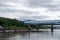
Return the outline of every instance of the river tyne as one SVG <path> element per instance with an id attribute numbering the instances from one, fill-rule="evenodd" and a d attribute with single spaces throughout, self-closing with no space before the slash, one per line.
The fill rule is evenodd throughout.
<path id="1" fill-rule="evenodd" d="M 41 32 L 14 32 L 4 33 L 0 33 L 0 40 L 60 40 L 60 29 L 54 29 L 54 32 L 53 33 L 49 31 Z"/>

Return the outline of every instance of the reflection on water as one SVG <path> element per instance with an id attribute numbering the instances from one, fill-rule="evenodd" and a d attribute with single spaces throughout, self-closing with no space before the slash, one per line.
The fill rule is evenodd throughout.
<path id="1" fill-rule="evenodd" d="M 59 40 L 60 38 L 60 29 L 55 29 L 53 33 L 49 32 L 51 31 L 45 32 L 20 32 L 8 33 L 0 33 L 0 40 Z"/>

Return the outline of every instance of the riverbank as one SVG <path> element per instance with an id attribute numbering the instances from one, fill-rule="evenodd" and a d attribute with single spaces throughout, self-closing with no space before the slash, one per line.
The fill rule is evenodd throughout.
<path id="1" fill-rule="evenodd" d="M 48 31 L 52 31 L 49 29 L 40 29 L 38 30 L 34 29 L 32 30 L 0 30 L 0 32 L 39 32 Z"/>

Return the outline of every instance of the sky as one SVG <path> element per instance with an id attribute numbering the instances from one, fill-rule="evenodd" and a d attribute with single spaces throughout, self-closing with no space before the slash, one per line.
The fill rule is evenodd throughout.
<path id="1" fill-rule="evenodd" d="M 60 20 L 60 0 L 0 0 L 0 17 L 13 18 L 13 19 L 24 20 Z"/>

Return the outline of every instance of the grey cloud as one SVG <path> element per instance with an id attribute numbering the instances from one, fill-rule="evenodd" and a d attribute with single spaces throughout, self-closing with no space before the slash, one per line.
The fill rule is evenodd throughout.
<path id="1" fill-rule="evenodd" d="M 1 0 L 1 1 L 0 5 L 2 2 L 8 2 L 9 1 L 17 3 L 19 3 L 25 6 L 34 8 L 37 7 L 43 7 L 47 8 L 52 11 L 60 11 L 60 8 L 57 7 L 60 7 L 60 3 L 57 5 L 51 3 L 55 3 L 51 0 L 17 0 L 19 1 L 15 0 Z M 3 7 L 8 6 L 10 5 L 3 5 L 5 4 L 1 5 L 0 6 L 5 6 Z"/>
<path id="2" fill-rule="evenodd" d="M 10 1 L 8 0 L 0 0 L 1 2 L 4 1 Z"/>
<path id="3" fill-rule="evenodd" d="M 33 6 L 40 6 L 44 7 L 52 5 L 51 4 L 51 0 L 29 0 L 29 4 Z"/>
<path id="4" fill-rule="evenodd" d="M 3 3 L 0 3 L 0 7 L 12 7 Z"/>
<path id="5" fill-rule="evenodd" d="M 58 7 L 50 7 L 49 10 L 54 11 L 60 11 L 60 7 L 59 9 L 60 6 L 56 6 Z"/>
<path id="6" fill-rule="evenodd" d="M 49 16 L 32 16 L 32 18 L 36 19 L 40 19 L 49 18 Z"/>
<path id="7" fill-rule="evenodd" d="M 4 3 L 6 2 L 10 2 L 9 1 L 18 3 L 24 0 L 17 0 L 19 1 L 15 0 L 5 0 L 7 1 L 3 0 L 0 0 L 0 12 L 1 12 L 5 13 L 3 12 L 7 13 L 6 12 L 10 13 L 14 13 L 14 12 L 18 13 L 22 14 L 20 13 L 26 14 L 30 14 L 34 13 L 34 12 L 22 10 L 17 10 L 13 8 L 14 9 L 9 9 L 13 7 Z"/>
<path id="8" fill-rule="evenodd" d="M 7 7 L 7 5 L 0 3 L 0 7 Z"/>
<path id="9" fill-rule="evenodd" d="M 60 16 L 56 16 L 59 17 L 60 17 Z"/>
<path id="10" fill-rule="evenodd" d="M 51 4 L 52 0 L 17 0 L 19 1 L 15 0 L 11 0 L 14 2 L 22 4 L 29 7 L 34 7 L 32 8 L 37 7 L 50 7 L 54 5 Z"/>
<path id="11" fill-rule="evenodd" d="M 0 0 L 2 2 L 0 4 L 3 2 L 8 2 L 9 1 L 17 3 L 19 3 L 26 6 L 35 8 L 36 7 L 43 7 L 47 8 L 52 11 L 60 11 L 60 7 L 59 9 L 60 6 L 60 4 L 59 2 L 56 6 L 56 4 L 51 4 L 55 2 L 51 0 L 17 0 L 19 1 L 15 0 Z M 9 5 L 1 5 L 0 6 L 4 6 L 4 7 Z"/>
<path id="12" fill-rule="evenodd" d="M 26 15 L 27 16 L 21 16 L 23 17 L 19 16 L 19 19 L 23 20 L 28 19 L 45 19 L 50 17 L 48 16 L 30 16 L 30 15 L 34 14 L 38 14 L 37 13 L 29 11 L 23 10 L 21 10 L 11 9 L 7 7 L 12 7 L 12 6 L 4 4 L 4 2 L 9 2 L 9 1 L 21 4 L 25 6 L 26 8 L 26 6 L 29 7 L 35 8 L 36 7 L 43 7 L 47 8 L 52 11 L 60 11 L 60 7 L 59 9 L 60 5 L 53 5 L 52 2 L 54 1 L 50 0 L 27 0 L 29 1 L 25 0 L 0 0 L 0 12 L 2 12 L 7 13 L 5 12 L 11 13 L 15 13 L 13 12 L 19 13 L 24 15 L 24 14 L 28 14 L 29 16 Z M 2 14 L 0 13 L 0 15 L 4 15 Z M 60 4 L 60 3 L 59 2 L 59 4 Z M 3 7 L 4 7 L 4 8 L 3 9 Z"/>
<path id="13" fill-rule="evenodd" d="M 29 0 L 27 1 L 25 0 L 25 3 L 24 0 L 20 1 L 22 0 L 16 1 L 18 0 L 13 0 L 13 2 L 19 3 L 25 5 L 25 6 L 34 8 L 37 7 L 43 7 L 47 8 L 52 11 L 59 11 L 60 9 L 59 7 L 58 9 L 59 4 L 58 6 L 53 4 L 52 5 L 53 1 L 51 0 Z"/>
<path id="14" fill-rule="evenodd" d="M 41 7 L 45 7 L 49 9 L 49 10 L 53 10 L 54 11 L 58 10 L 57 6 L 52 4 L 53 1 L 51 0 L 30 0 L 30 3 L 29 4 L 34 7 L 34 6 Z"/>
<path id="15" fill-rule="evenodd" d="M 27 20 L 31 19 L 34 20 L 41 19 L 39 20 L 49 18 L 49 16 L 22 16 L 19 18 L 18 19 L 25 20 L 29 19 Z"/>
<path id="16" fill-rule="evenodd" d="M 0 12 L 15 12 L 15 10 L 13 9 L 11 9 L 3 7 L 1 9 L 0 7 Z"/>
<path id="17" fill-rule="evenodd" d="M 5 2 L 8 2 L 10 0 L 0 0 L 0 7 L 12 7 L 10 6 L 5 4 Z"/>
<path id="18" fill-rule="evenodd" d="M 11 9 L 7 7 L 8 8 L 3 7 L 1 9 L 0 7 L 0 12 L 2 12 L 3 14 L 8 13 L 14 13 L 12 14 L 16 13 L 19 14 L 17 13 L 21 14 L 25 15 L 23 14 L 27 15 L 31 15 L 36 13 L 35 12 L 29 11 L 21 10 Z M 0 13 L 0 14 L 1 14 L 2 13 Z"/>
<path id="19" fill-rule="evenodd" d="M 48 8 L 48 9 L 52 11 L 60 11 L 60 6 L 54 5 Z"/>
<path id="20" fill-rule="evenodd" d="M 59 9 L 60 6 L 60 3 L 56 2 L 59 4 L 55 5 L 57 4 L 51 4 L 55 2 L 51 0 L 30 0 L 25 4 L 24 5 L 26 6 L 35 8 L 33 7 L 43 7 L 47 8 L 52 11 L 60 11 L 60 7 Z"/>

